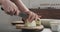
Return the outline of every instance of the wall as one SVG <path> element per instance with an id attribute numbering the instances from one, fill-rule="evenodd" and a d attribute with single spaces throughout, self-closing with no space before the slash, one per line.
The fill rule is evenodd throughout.
<path id="1" fill-rule="evenodd" d="M 60 8 L 60 0 L 22 0 L 27 7 L 29 8 L 33 8 L 42 7 L 40 8 L 47 7 L 51 7 Z M 41 5 L 42 3 L 43 5 Z M 44 5 L 44 4 L 45 4 L 46 5 Z"/>

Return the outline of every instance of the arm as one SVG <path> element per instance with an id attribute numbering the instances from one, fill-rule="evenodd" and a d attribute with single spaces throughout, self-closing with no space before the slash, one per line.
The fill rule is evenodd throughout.
<path id="1" fill-rule="evenodd" d="M 25 6 L 21 0 L 12 0 L 18 7 L 20 11 L 21 11 L 27 14 L 28 16 L 27 20 L 29 21 L 33 21 L 34 19 L 38 19 L 40 17 L 38 15 L 31 11 Z M 24 20 L 26 20 L 25 18 Z"/>
<path id="2" fill-rule="evenodd" d="M 21 10 L 22 12 L 26 12 L 30 10 L 25 6 L 21 0 L 11 0 L 18 6 L 19 10 Z"/>

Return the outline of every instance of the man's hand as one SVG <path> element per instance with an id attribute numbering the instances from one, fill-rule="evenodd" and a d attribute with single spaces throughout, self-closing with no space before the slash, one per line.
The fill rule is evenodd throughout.
<path id="1" fill-rule="evenodd" d="M 29 21 L 37 20 L 37 19 L 41 17 L 42 16 L 39 16 L 33 12 L 31 11 L 26 12 L 27 15 L 29 15 L 27 19 Z"/>
<path id="2" fill-rule="evenodd" d="M 7 14 L 14 15 L 18 15 L 20 12 L 18 8 L 14 3 L 9 0 L 5 0 L 7 1 L 2 2 L 2 7 Z"/>

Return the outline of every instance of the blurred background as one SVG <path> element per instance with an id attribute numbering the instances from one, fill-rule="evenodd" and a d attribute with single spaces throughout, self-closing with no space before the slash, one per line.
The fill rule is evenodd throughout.
<path id="1" fill-rule="evenodd" d="M 60 0 L 22 0 L 24 4 L 32 11 L 38 14 L 39 15 L 43 16 L 41 17 L 42 23 L 45 27 L 48 27 L 44 29 L 44 31 L 41 32 L 48 32 L 49 31 L 52 32 L 52 31 L 60 31 L 60 22 L 59 21 L 60 21 Z M 4 13 L 1 9 L 1 6 L 0 6 L 0 32 L 20 32 L 20 29 L 19 30 L 18 29 L 17 30 L 15 26 L 13 26 L 11 23 L 12 21 L 20 21 L 22 18 L 18 16 L 11 16 Z M 56 30 L 54 30 L 54 28 L 53 27 L 55 27 Z M 52 28 L 50 29 L 50 27 Z M 54 23 L 56 23 L 54 24 Z M 45 25 L 44 24 L 45 24 Z M 56 24 L 56 25 L 55 24 Z"/>

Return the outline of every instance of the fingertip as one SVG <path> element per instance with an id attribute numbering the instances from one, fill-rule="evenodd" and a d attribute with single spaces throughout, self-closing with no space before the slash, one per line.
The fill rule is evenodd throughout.
<path id="1" fill-rule="evenodd" d="M 16 10 L 16 15 L 18 16 L 20 12 L 19 10 Z"/>

